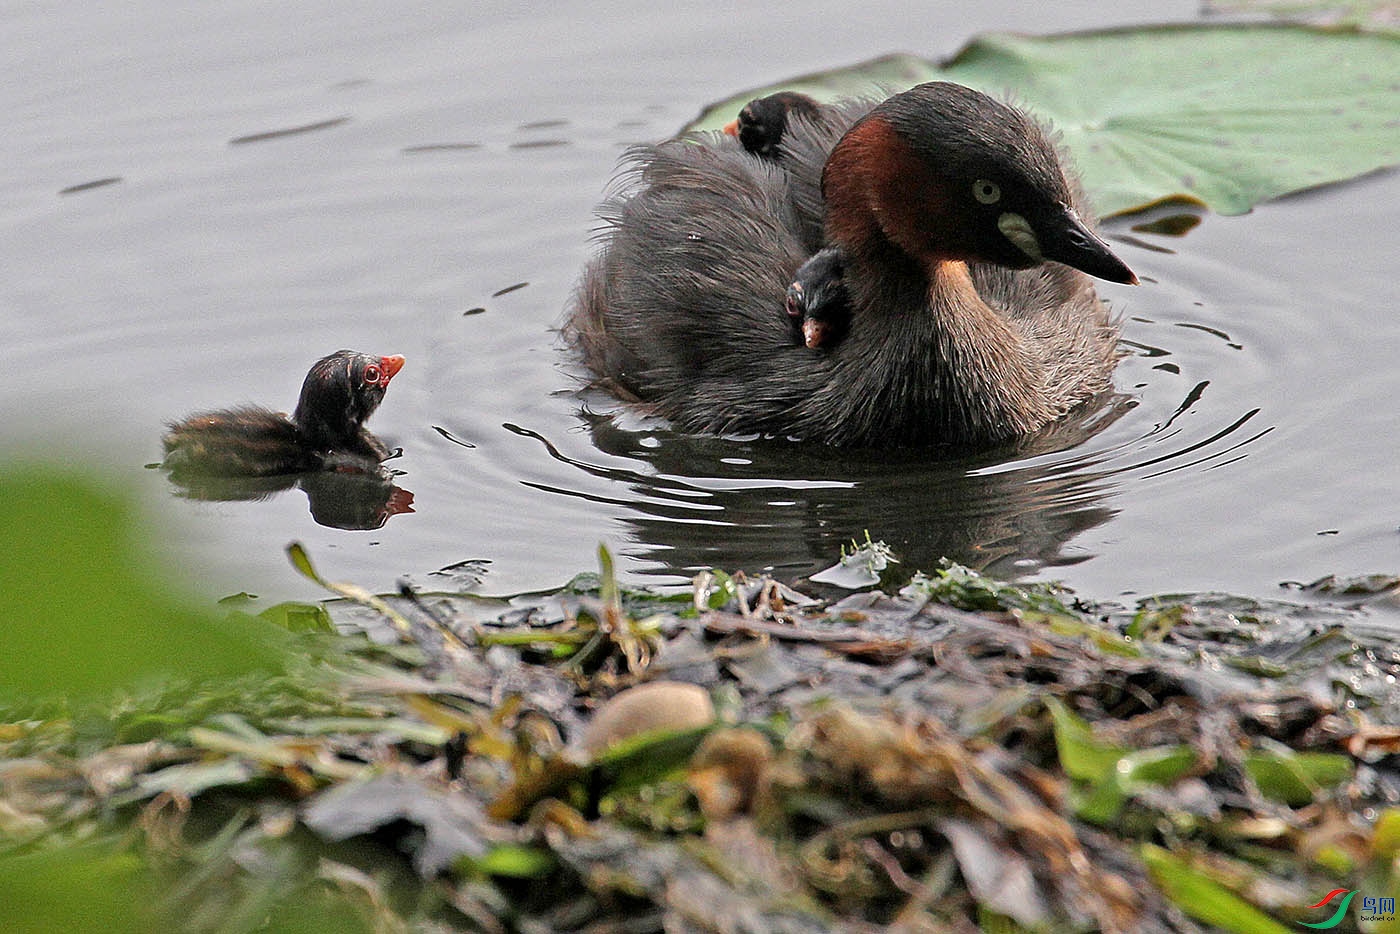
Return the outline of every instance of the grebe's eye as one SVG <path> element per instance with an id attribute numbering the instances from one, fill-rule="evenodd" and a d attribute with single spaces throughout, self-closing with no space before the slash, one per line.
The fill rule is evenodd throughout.
<path id="1" fill-rule="evenodd" d="M 363 376 L 364 383 L 371 385 L 377 385 L 381 380 L 381 371 L 379 366 L 371 364 L 365 368 Z"/>
<path id="2" fill-rule="evenodd" d="M 1000 200 L 1001 194 L 999 186 L 995 182 L 985 179 L 977 179 L 973 185 L 973 193 L 976 200 L 980 203 L 988 205 L 994 204 Z"/>

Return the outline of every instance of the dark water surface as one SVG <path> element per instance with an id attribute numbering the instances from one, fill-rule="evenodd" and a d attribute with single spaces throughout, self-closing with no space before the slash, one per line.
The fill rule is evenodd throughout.
<path id="1" fill-rule="evenodd" d="M 597 542 L 608 541 L 631 579 L 673 583 L 698 565 L 810 574 L 867 529 L 914 566 L 932 566 L 941 554 L 1007 575 L 1059 577 L 1093 598 L 1210 588 L 1277 598 L 1279 581 L 1400 569 L 1400 473 L 1393 407 L 1400 394 L 1400 321 L 1393 296 L 1400 176 L 1393 172 L 1267 204 L 1246 217 L 1208 217 L 1184 238 L 1131 231 L 1132 220 L 1110 224 L 1109 237 L 1146 284 L 1100 289 L 1127 318 L 1119 400 L 1027 449 L 950 462 L 913 454 L 861 455 L 785 443 L 681 437 L 577 392 L 575 374 L 553 334 L 590 245 L 593 215 L 623 144 L 668 136 L 709 101 L 771 80 L 898 50 L 947 55 L 975 32 L 1010 28 L 1034 33 L 1195 17 L 1194 3 L 1117 2 L 1062 9 L 1039 4 L 894 4 L 765 4 L 690 4 L 679 14 L 650 3 L 551 6 L 444 2 L 281 4 L 236 0 L 203 10 L 21 4 L 3 15 L 8 79 L 0 89 L 7 125 L 0 162 L 0 308 L 7 323 L 9 376 L 0 411 L 7 450 L 91 459 L 138 484 L 181 533 L 168 544 L 186 577 L 213 595 L 243 589 L 271 598 L 320 596 L 291 570 L 281 551 L 290 539 L 304 541 L 326 575 L 385 590 L 404 575 L 421 585 L 508 592 L 552 586 L 593 565 Z M 308 364 L 337 347 L 408 356 L 372 426 L 405 455 L 395 462 L 416 509 L 368 532 L 317 525 L 302 488 L 250 503 L 176 499 L 164 475 L 141 466 L 158 458 L 162 422 L 193 410 L 251 401 L 290 409 Z"/>

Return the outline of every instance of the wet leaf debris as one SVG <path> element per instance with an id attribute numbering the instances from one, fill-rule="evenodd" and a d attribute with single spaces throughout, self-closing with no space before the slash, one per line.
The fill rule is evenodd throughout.
<path id="1" fill-rule="evenodd" d="M 318 930 L 638 931 L 1017 930 L 1111 931 L 1288 930 L 1328 890 L 1395 891 L 1400 841 L 1400 654 L 1359 608 L 1324 604 L 1264 604 L 1211 594 L 1148 600 L 1133 608 L 1087 606 L 1053 586 L 1014 587 L 949 564 L 892 592 L 799 591 L 772 579 L 713 571 L 698 576 L 690 593 L 665 595 L 619 588 L 605 550 L 600 571 L 555 592 L 495 600 L 445 592 L 377 596 L 322 580 L 341 597 L 319 607 L 267 610 L 268 617 L 295 621 L 307 658 L 282 680 L 131 698 L 99 716 L 36 708 L 0 722 L 0 858 L 14 863 L 78 840 L 141 857 L 150 916 L 196 931 L 251 930 L 290 918 Z M 295 562 L 320 580 L 303 550 Z"/>

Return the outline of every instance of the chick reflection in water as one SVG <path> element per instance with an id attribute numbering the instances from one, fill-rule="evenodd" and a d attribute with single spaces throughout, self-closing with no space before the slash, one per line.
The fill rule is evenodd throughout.
<path id="1" fill-rule="evenodd" d="M 307 493 L 313 518 L 320 524 L 345 529 L 378 529 L 393 515 L 412 511 L 412 494 L 392 484 L 393 473 L 383 466 L 391 451 L 364 426 L 382 400 L 391 379 L 405 364 L 402 355 L 376 356 L 342 349 L 317 361 L 306 375 L 296 409 L 290 416 L 254 405 L 196 414 L 169 424 L 163 442 L 165 457 L 161 465 L 186 497 L 211 500 L 259 500 L 298 485 Z"/>

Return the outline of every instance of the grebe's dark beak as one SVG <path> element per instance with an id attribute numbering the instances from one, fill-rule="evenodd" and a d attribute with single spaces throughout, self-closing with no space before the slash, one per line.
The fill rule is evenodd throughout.
<path id="1" fill-rule="evenodd" d="M 1066 205 L 1059 205 L 1057 213 L 1038 219 L 1033 225 L 1040 250 L 1045 259 L 1057 261 L 1099 278 L 1113 282 L 1136 285 L 1139 280 L 1129 267 L 1113 253 L 1108 244 L 1086 226 L 1073 210 Z"/>

